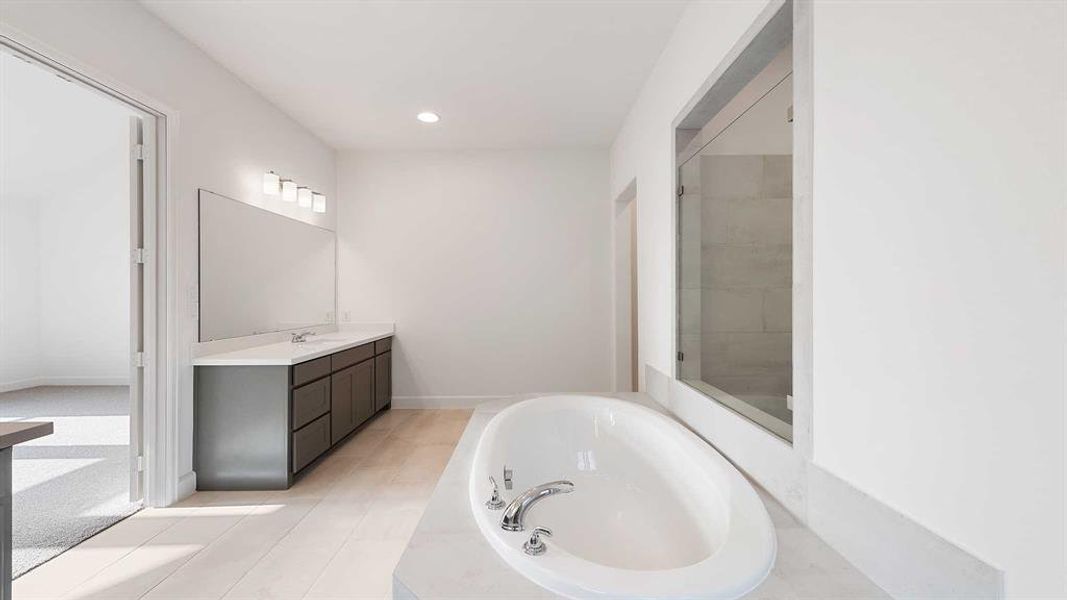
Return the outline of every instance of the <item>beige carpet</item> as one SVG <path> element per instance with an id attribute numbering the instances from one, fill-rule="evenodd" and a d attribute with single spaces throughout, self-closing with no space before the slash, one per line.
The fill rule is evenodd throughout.
<path id="1" fill-rule="evenodd" d="M 13 455 L 13 573 L 16 577 L 135 512 L 136 506 L 129 502 L 129 388 L 124 386 L 72 386 L 68 387 L 41 387 L 0 394 L 0 420 L 48 420 L 54 422 L 55 434 L 15 447 Z"/>

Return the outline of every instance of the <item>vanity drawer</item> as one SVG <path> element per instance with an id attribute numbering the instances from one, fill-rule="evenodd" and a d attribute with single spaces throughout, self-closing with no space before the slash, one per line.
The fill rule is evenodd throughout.
<path id="1" fill-rule="evenodd" d="M 299 429 L 330 410 L 330 400 L 331 378 L 325 377 L 307 385 L 294 389 L 292 393 L 292 430 Z"/>
<path id="2" fill-rule="evenodd" d="M 387 352 L 391 350 L 391 344 L 392 338 L 388 337 L 374 342 L 374 346 L 375 354 L 381 354 Z"/>
<path id="3" fill-rule="evenodd" d="M 297 364 L 293 368 L 292 386 L 297 387 L 303 384 L 328 375 L 331 371 L 331 357 L 329 356 Z"/>
<path id="4" fill-rule="evenodd" d="M 292 469 L 295 474 L 309 464 L 329 448 L 331 443 L 330 434 L 330 415 L 326 414 L 307 425 L 301 429 L 292 433 Z"/>
<path id="5" fill-rule="evenodd" d="M 374 356 L 374 343 L 369 343 L 339 352 L 331 355 L 332 365 L 332 370 L 337 371 L 371 358 Z"/>

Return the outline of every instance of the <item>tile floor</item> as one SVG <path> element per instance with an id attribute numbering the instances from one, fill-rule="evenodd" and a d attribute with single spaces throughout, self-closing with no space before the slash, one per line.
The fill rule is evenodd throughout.
<path id="1" fill-rule="evenodd" d="M 392 410 L 377 418 L 302 477 L 290 490 L 278 492 L 200 492 L 171 508 L 144 510 L 14 581 L 13 596 L 21 599 L 96 598 L 116 599 L 159 598 L 190 600 L 227 598 L 326 599 L 391 597 L 391 575 L 472 412 L 466 410 Z"/>

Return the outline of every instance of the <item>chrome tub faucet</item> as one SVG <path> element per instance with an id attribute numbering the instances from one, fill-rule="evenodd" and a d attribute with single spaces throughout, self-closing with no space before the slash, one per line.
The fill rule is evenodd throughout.
<path id="1" fill-rule="evenodd" d="M 561 480 L 547 483 L 530 488 L 510 502 L 505 509 L 501 522 L 501 527 L 508 531 L 524 531 L 526 514 L 535 504 L 543 499 L 553 495 L 571 493 L 574 489 L 574 485 L 571 481 Z"/>

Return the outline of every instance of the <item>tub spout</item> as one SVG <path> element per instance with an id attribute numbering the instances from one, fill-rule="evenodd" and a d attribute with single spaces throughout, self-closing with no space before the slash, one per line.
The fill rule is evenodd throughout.
<path id="1" fill-rule="evenodd" d="M 509 531 L 523 531 L 526 514 L 537 502 L 552 495 L 572 492 L 575 486 L 571 481 L 562 480 L 547 483 L 530 488 L 516 498 L 505 508 L 501 523 L 503 529 Z"/>

